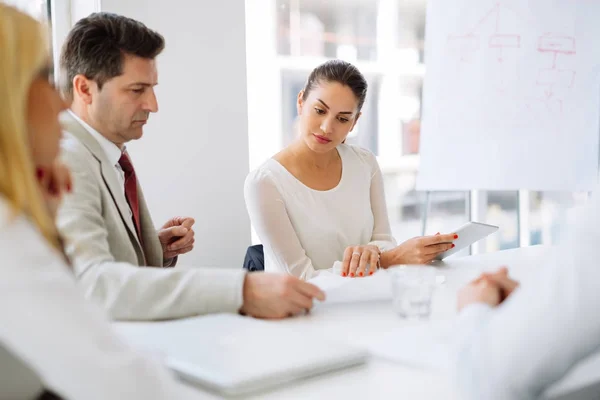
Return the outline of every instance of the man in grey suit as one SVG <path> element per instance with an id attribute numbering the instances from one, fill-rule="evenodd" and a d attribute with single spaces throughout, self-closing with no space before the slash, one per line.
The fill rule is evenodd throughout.
<path id="1" fill-rule="evenodd" d="M 258 317 L 277 318 L 289 316 L 311 308 L 314 298 L 323 299 L 323 294 L 317 287 L 288 276 L 259 273 L 246 274 L 241 270 L 170 267 L 176 266 L 177 256 L 192 250 L 194 241 L 193 218 L 175 217 L 156 231 L 135 173 L 134 165 L 126 150 L 125 143 L 141 138 L 150 113 L 159 111 L 154 89 L 158 79 L 155 58 L 164 48 L 164 37 L 137 21 L 110 13 L 96 13 L 79 21 L 68 35 L 61 53 L 61 91 L 72 107 L 62 120 L 65 131 L 62 146 L 64 160 L 72 171 L 74 182 L 72 194 L 66 196 L 58 213 L 57 224 L 65 242 L 66 253 L 72 262 L 77 276 L 88 297 L 103 304 L 113 318 L 124 320 L 146 320 L 175 318 L 214 312 L 240 312 Z"/>

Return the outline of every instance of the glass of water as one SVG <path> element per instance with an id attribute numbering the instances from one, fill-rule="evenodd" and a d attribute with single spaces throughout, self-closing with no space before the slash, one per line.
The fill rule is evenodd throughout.
<path id="1" fill-rule="evenodd" d="M 393 269 L 391 275 L 393 306 L 394 311 L 403 318 L 419 318 L 423 319 L 428 318 L 431 312 L 431 305 L 433 293 L 436 285 L 436 271 L 434 267 L 426 266 L 401 266 Z"/>

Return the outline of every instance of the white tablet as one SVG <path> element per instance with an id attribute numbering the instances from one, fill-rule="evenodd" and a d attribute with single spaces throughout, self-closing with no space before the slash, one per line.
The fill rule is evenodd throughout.
<path id="1" fill-rule="evenodd" d="M 436 257 L 436 260 L 441 260 L 453 254 L 454 254 L 480 240 L 497 231 L 500 227 L 476 222 L 468 222 L 457 230 L 455 231 L 459 238 L 452 242 L 455 246 L 455 247 L 442 253 Z"/>

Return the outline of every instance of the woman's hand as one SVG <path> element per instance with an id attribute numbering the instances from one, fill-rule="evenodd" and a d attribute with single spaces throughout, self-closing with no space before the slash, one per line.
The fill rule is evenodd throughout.
<path id="1" fill-rule="evenodd" d="M 36 172 L 37 176 L 44 199 L 53 219 L 56 217 L 57 210 L 61 203 L 64 193 L 70 193 L 72 190 L 72 178 L 69 170 L 66 165 L 57 160 L 49 167 L 37 167 Z"/>
<path id="2" fill-rule="evenodd" d="M 384 252 L 381 256 L 381 262 L 383 269 L 392 265 L 403 264 L 426 264 L 434 260 L 440 254 L 456 246 L 451 242 L 458 238 L 458 234 L 452 233 L 451 234 L 417 237 L 406 241 L 389 251 Z"/>
<path id="3" fill-rule="evenodd" d="M 344 257 L 341 270 L 341 276 L 362 277 L 367 275 L 367 265 L 369 266 L 368 275 L 373 275 L 379 266 L 380 251 L 378 247 L 374 245 L 366 245 L 362 246 L 351 246 L 347 247 L 344 253 Z"/>

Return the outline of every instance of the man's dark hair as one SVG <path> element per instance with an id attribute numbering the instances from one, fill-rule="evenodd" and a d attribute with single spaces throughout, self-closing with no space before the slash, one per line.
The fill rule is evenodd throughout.
<path id="1" fill-rule="evenodd" d="M 153 59 L 161 53 L 165 45 L 164 36 L 146 27 L 142 22 L 116 14 L 103 12 L 93 14 L 78 21 L 68 35 L 62 49 L 60 61 L 61 73 L 61 91 L 65 97 L 71 99 L 73 94 L 73 78 L 80 74 L 96 82 L 100 89 L 107 80 L 122 74 L 123 61 L 126 54 L 148 59 Z"/>

